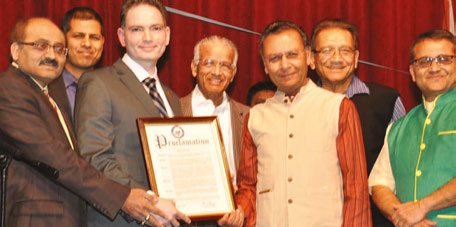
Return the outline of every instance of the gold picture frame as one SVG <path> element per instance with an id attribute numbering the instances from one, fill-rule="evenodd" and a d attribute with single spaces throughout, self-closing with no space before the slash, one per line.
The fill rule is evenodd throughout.
<path id="1" fill-rule="evenodd" d="M 165 118 L 141 118 L 137 120 L 143 152 L 146 164 L 148 179 L 152 190 L 160 197 L 174 199 L 176 203 L 176 207 L 193 221 L 206 220 L 216 220 L 235 209 L 230 173 L 217 116 L 209 117 L 187 117 Z"/>

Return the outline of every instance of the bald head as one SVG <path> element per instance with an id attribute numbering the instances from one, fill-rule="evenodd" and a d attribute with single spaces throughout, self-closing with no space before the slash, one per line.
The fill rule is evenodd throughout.
<path id="1" fill-rule="evenodd" d="M 46 18 L 30 18 L 30 19 L 18 22 L 14 28 L 11 38 L 11 55 L 14 62 L 18 65 L 20 70 L 31 76 L 43 86 L 45 86 L 60 75 L 64 64 L 65 63 L 67 50 L 65 46 L 65 39 L 63 34 L 55 23 Z"/>

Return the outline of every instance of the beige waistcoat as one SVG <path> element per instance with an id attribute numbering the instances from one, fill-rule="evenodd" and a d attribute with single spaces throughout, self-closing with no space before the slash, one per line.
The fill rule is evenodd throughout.
<path id="1" fill-rule="evenodd" d="M 264 227 L 288 226 L 292 227 L 313 226 L 341 226 L 342 222 L 343 192 L 343 183 L 336 148 L 336 140 L 338 133 L 339 110 L 343 96 L 329 92 L 318 87 L 310 79 L 292 102 L 288 101 L 282 92 L 278 91 L 275 96 L 264 104 L 251 109 L 248 127 L 258 151 L 257 199 L 256 203 L 257 215 L 257 226 Z"/>

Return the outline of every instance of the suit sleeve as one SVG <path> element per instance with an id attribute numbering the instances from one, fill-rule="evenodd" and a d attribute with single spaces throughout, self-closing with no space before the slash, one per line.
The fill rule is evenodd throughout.
<path id="1" fill-rule="evenodd" d="M 111 105 L 112 102 L 109 91 L 101 79 L 94 75 L 83 75 L 79 81 L 75 109 L 75 125 L 77 138 L 79 142 L 81 155 L 94 166 L 105 174 L 109 178 L 129 187 L 141 187 L 141 184 L 136 181 L 130 176 L 128 172 L 124 171 L 118 161 L 113 150 L 113 144 L 115 137 L 114 126 L 112 120 L 113 111 Z"/>
<path id="2" fill-rule="evenodd" d="M 343 179 L 343 191 L 344 195 L 343 214 L 343 226 L 372 226 L 371 215 L 367 182 L 367 175 L 365 154 L 361 127 L 359 117 L 354 104 L 345 97 L 341 103 L 339 119 L 339 132 L 336 143 L 338 156 Z"/>
<path id="3" fill-rule="evenodd" d="M 30 86 L 14 81 L 10 81 L 0 80 L 0 129 L 4 135 L 3 139 L 7 140 L 22 151 L 23 157 L 32 160 L 43 162 L 55 168 L 59 171 L 59 178 L 54 180 L 83 199 L 110 218 L 114 218 L 126 199 L 129 193 L 129 189 L 108 179 L 79 156 L 71 148 L 63 131 L 59 132 L 61 125 L 54 111 L 50 105 L 46 105 L 47 100 L 44 95 L 40 95 Z"/>
<path id="4" fill-rule="evenodd" d="M 256 147 L 253 142 L 252 137 L 248 128 L 249 116 L 249 112 L 245 118 L 243 132 L 243 139 L 242 146 L 239 163 L 239 167 L 237 173 L 237 178 L 238 190 L 235 196 L 236 205 L 242 207 L 245 213 L 246 218 L 244 222 L 244 226 L 254 226 L 256 222 L 256 194 L 257 172 L 257 152 Z"/>

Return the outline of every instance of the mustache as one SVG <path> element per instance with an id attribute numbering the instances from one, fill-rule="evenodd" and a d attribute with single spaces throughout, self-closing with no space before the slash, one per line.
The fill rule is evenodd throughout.
<path id="1" fill-rule="evenodd" d="M 52 66 L 56 68 L 58 67 L 58 62 L 54 59 L 48 58 L 44 58 L 46 59 L 41 60 L 39 64 L 40 65 L 48 65 Z"/>
<path id="2" fill-rule="evenodd" d="M 347 65 L 344 62 L 340 61 L 333 61 L 329 62 L 327 65 L 326 63 L 326 67 L 333 68 L 343 68 Z"/>

